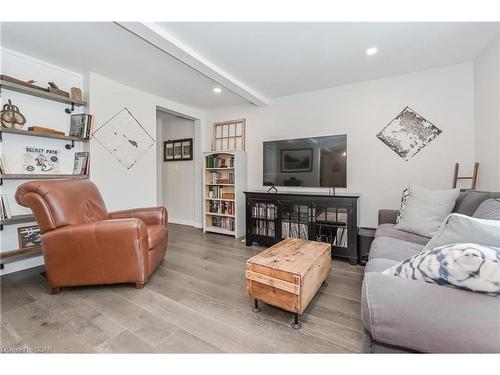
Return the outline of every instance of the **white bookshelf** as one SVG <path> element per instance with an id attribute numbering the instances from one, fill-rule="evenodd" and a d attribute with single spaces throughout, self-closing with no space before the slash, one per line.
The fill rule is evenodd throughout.
<path id="1" fill-rule="evenodd" d="M 204 197 L 203 208 L 203 224 L 204 232 L 210 232 L 223 234 L 233 236 L 237 238 L 244 236 L 245 232 L 245 206 L 244 191 L 246 188 L 246 153 L 240 150 L 232 151 L 208 152 L 204 153 L 203 164 L 203 193 Z"/>

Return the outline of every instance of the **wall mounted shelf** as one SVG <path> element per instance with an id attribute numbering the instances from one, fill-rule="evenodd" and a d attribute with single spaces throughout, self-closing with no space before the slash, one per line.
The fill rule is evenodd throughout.
<path id="1" fill-rule="evenodd" d="M 42 246 L 31 246 L 33 247 L 22 248 L 14 250 L 7 251 L 0 253 L 0 269 L 3 269 L 5 264 L 16 262 L 20 260 L 36 257 L 42 255 Z"/>
<path id="2" fill-rule="evenodd" d="M 76 100 L 60 95 L 40 90 L 33 88 L 10 82 L 4 80 L 0 80 L 0 89 L 5 88 L 5 89 L 45 99 L 54 101 L 73 105 L 77 107 L 83 106 L 87 106 L 87 102 L 83 101 Z"/>
<path id="3" fill-rule="evenodd" d="M 0 141 L 2 141 L 2 133 L 31 136 L 63 140 L 72 141 L 87 142 L 91 139 L 85 138 L 69 136 L 56 134 L 44 133 L 37 132 L 25 130 L 7 128 L 5 127 L 0 127 Z"/>
<path id="4" fill-rule="evenodd" d="M 11 180 L 20 180 L 27 179 L 31 180 L 44 179 L 85 179 L 89 177 L 86 175 L 61 174 L 0 174 L 0 179 Z"/>
<path id="5" fill-rule="evenodd" d="M 25 214 L 21 215 L 15 215 L 10 218 L 4 219 L 0 219 L 0 225 L 6 225 L 17 224 L 21 223 L 34 222 L 35 218 L 33 214 Z"/>

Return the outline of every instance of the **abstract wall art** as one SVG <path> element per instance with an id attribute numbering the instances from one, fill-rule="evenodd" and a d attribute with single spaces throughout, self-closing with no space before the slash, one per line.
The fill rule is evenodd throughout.
<path id="1" fill-rule="evenodd" d="M 439 135 L 442 131 L 419 114 L 408 107 L 405 107 L 392 121 L 377 134 L 377 137 L 385 144 L 406 161 L 410 159 Z"/>

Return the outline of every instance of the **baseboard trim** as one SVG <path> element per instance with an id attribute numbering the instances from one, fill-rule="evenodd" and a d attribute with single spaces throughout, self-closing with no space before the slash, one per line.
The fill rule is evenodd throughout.
<path id="1" fill-rule="evenodd" d="M 196 228 L 200 228 L 202 227 L 201 223 L 193 221 L 193 220 L 178 219 L 174 218 L 169 218 L 167 222 L 175 224 L 191 226 Z"/>

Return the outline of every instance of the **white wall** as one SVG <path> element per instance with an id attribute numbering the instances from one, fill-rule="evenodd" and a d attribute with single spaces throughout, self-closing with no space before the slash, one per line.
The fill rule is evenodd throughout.
<path id="1" fill-rule="evenodd" d="M 156 147 L 152 147 L 147 153 L 143 155 L 133 167 L 128 170 L 97 142 L 91 141 L 91 178 L 98 186 L 103 196 L 109 210 L 114 210 L 138 207 L 156 206 L 160 198 L 159 189 L 161 189 L 161 170 L 157 161 L 158 152 Z M 158 141 L 156 112 L 158 107 L 166 109 L 198 119 L 203 126 L 204 115 L 202 111 L 138 90 L 90 72 L 89 83 L 90 111 L 96 118 L 96 128 L 103 124 L 122 109 L 126 107 L 154 139 Z M 201 192 L 195 202 L 195 208 L 197 212 L 201 212 Z M 196 179 L 196 185 L 201 190 L 201 171 Z M 195 152 L 201 153 L 201 148 L 198 144 Z"/>
<path id="2" fill-rule="evenodd" d="M 482 52 L 474 62 L 474 119 L 475 125 L 474 140 L 475 160 L 480 162 L 478 184 L 477 189 L 486 190 L 500 191 L 500 37 L 497 35 Z"/>
<path id="3" fill-rule="evenodd" d="M 25 80 L 34 79 L 41 87 L 47 87 L 49 81 L 54 81 L 63 89 L 67 91 L 73 86 L 84 88 L 84 80 L 82 75 L 8 49 L 1 48 L 1 73 Z M 68 105 L 38 98 L 2 89 L 1 103 L 2 107 L 10 98 L 15 105 L 17 105 L 27 121 L 24 130 L 33 125 L 52 128 L 69 133 L 70 116 L 63 111 Z M 68 143 L 67 141 L 9 134 L 3 134 L 3 140 L 0 144 L 0 152 L 6 155 L 13 173 L 22 173 L 22 158 L 25 146 L 29 146 L 58 149 L 61 162 L 60 173 L 72 173 L 74 157 L 74 152 L 83 150 L 83 144 L 76 141 L 74 150 L 66 150 L 64 146 Z M 19 248 L 17 228 L 35 224 L 35 222 L 4 226 L 4 230 L 0 232 L 0 247 L 2 252 Z M 17 186 L 27 181 L 21 180 L 6 180 L 0 188 L 0 192 L 7 195 L 11 208 L 18 210 L 17 214 L 25 213 L 31 211 L 15 204 L 14 196 Z M 7 264 L 1 274 L 13 272 L 18 270 L 43 264 L 42 256 Z M 74 113 L 82 112 L 82 108 L 77 108 Z"/>
<path id="4" fill-rule="evenodd" d="M 248 189 L 262 189 L 262 141 L 269 140 L 340 134 L 348 134 L 348 191 L 361 193 L 360 208 L 360 225 L 374 227 L 377 222 L 377 209 L 382 208 L 398 208 L 402 189 L 411 182 L 437 189 L 451 188 L 454 163 L 459 162 L 466 168 L 471 168 L 473 163 L 473 67 L 470 63 L 354 84 L 275 99 L 266 107 L 255 107 L 247 106 L 227 108 L 208 112 L 206 116 L 207 124 L 239 118 L 247 118 L 246 147 L 248 155 Z M 376 134 L 400 112 L 405 106 L 409 106 L 441 129 L 443 133 L 407 162 L 376 138 Z M 205 132 L 205 149 L 210 149 L 211 132 Z"/>
<path id="5" fill-rule="evenodd" d="M 162 165 L 162 195 L 163 205 L 168 206 L 169 218 L 169 222 L 187 225 L 195 226 L 197 221 L 197 216 L 195 212 L 196 189 L 195 180 L 195 160 L 185 161 L 178 161 L 164 162 L 162 157 L 159 161 Z M 158 133 L 161 140 L 158 146 L 163 148 L 163 142 L 169 140 L 188 138 L 194 138 L 194 121 L 169 115 L 164 116 L 160 111 L 158 124 L 160 128 Z"/>

